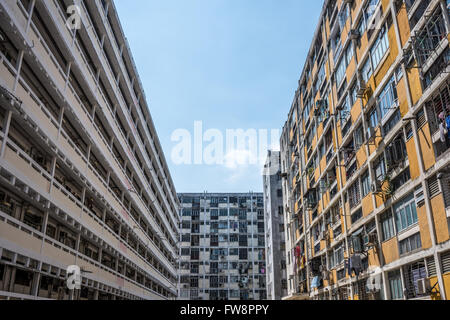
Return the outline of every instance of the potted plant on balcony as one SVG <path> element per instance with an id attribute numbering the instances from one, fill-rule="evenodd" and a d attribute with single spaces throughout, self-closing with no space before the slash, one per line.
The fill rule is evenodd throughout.
<path id="1" fill-rule="evenodd" d="M 383 195 L 384 195 L 386 199 L 388 199 L 393 195 L 395 191 L 394 187 L 392 183 L 390 174 L 386 174 L 383 180 L 383 185 L 385 186 L 383 189 Z"/>

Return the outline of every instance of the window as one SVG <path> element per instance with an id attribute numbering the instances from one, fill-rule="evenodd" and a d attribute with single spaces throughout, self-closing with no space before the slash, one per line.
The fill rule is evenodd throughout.
<path id="1" fill-rule="evenodd" d="M 362 176 L 361 180 L 362 186 L 362 196 L 363 198 L 367 196 L 371 191 L 371 185 L 370 176 L 368 171 L 366 171 Z"/>
<path id="2" fill-rule="evenodd" d="M 337 265 L 343 263 L 344 261 L 344 247 L 342 243 L 336 250 L 335 248 L 335 262 Z"/>
<path id="3" fill-rule="evenodd" d="M 390 211 L 380 216 L 382 217 L 381 218 L 382 236 L 382 241 L 386 241 L 390 239 L 395 236 L 394 224 L 393 219 L 392 212 Z"/>
<path id="4" fill-rule="evenodd" d="M 403 131 L 402 131 L 385 150 L 386 154 L 386 158 L 388 171 L 390 171 L 394 169 L 408 157 L 406 147 L 406 145 L 403 139 Z"/>
<path id="5" fill-rule="evenodd" d="M 353 46 L 351 42 L 350 45 L 346 48 L 345 52 L 336 69 L 336 84 L 339 88 L 345 76 L 347 67 L 351 61 L 353 57 Z"/>
<path id="6" fill-rule="evenodd" d="M 363 17 L 365 20 L 365 25 L 371 25 L 371 20 L 370 22 L 371 17 L 375 14 L 377 8 L 380 1 L 381 0 L 369 0 L 364 10 L 364 14 Z"/>
<path id="7" fill-rule="evenodd" d="M 361 124 L 355 131 L 354 137 L 355 145 L 355 150 L 357 150 L 364 144 L 364 140 L 363 127 Z"/>
<path id="8" fill-rule="evenodd" d="M 362 210 L 363 209 L 360 209 L 355 212 L 355 213 L 351 215 L 351 221 L 353 225 L 355 223 L 363 217 Z"/>
<path id="9" fill-rule="evenodd" d="M 239 249 L 239 259 L 242 260 L 247 260 L 248 258 L 248 250 L 246 249 Z"/>
<path id="10" fill-rule="evenodd" d="M 374 169 L 376 180 L 381 183 L 382 182 L 384 181 L 386 171 L 385 166 L 385 161 L 384 156 L 383 154 L 379 156 L 379 158 L 375 161 L 374 165 Z"/>
<path id="11" fill-rule="evenodd" d="M 361 71 L 363 80 L 367 83 L 370 78 L 372 75 L 372 67 L 370 59 L 367 59 L 367 60 L 364 65 Z"/>
<path id="12" fill-rule="evenodd" d="M 348 193 L 349 199 L 350 209 L 352 209 L 359 205 L 361 201 L 361 197 L 359 181 L 356 181 L 349 189 Z"/>
<path id="13" fill-rule="evenodd" d="M 383 119 L 388 112 L 392 109 L 395 108 L 398 101 L 398 96 L 396 86 L 395 78 L 396 77 L 392 76 L 381 92 L 377 99 L 377 103 L 378 103 L 380 114 L 380 118 Z"/>
<path id="14" fill-rule="evenodd" d="M 376 69 L 387 51 L 389 47 L 388 33 L 387 30 L 386 26 L 384 26 L 378 35 L 378 36 L 375 42 L 370 51 L 370 53 L 372 61 L 373 68 Z"/>
<path id="15" fill-rule="evenodd" d="M 399 245 L 400 251 L 400 255 L 406 254 L 422 248 L 421 238 L 420 236 L 420 232 L 416 234 L 401 241 Z"/>
<path id="16" fill-rule="evenodd" d="M 401 278 L 400 270 L 399 270 L 392 272 L 388 273 L 388 278 L 390 290 L 391 300 L 396 300 L 403 299 L 403 290 Z"/>
<path id="17" fill-rule="evenodd" d="M 398 108 L 391 117 L 386 123 L 383 127 L 383 135 L 386 136 L 395 126 L 400 120 L 401 118 L 400 110 Z"/>
<path id="18" fill-rule="evenodd" d="M 369 113 L 369 127 L 374 128 L 376 128 L 378 125 L 378 116 L 377 109 L 375 106 Z"/>
<path id="19" fill-rule="evenodd" d="M 407 229 L 418 222 L 415 199 L 413 193 L 411 195 L 402 200 L 402 201 L 394 206 L 394 208 L 396 219 L 396 223 L 397 231 L 400 232 Z"/>
<path id="20" fill-rule="evenodd" d="M 318 73 L 317 85 L 320 87 L 320 86 L 323 82 L 324 81 L 326 76 L 325 69 L 325 60 L 322 64 L 320 69 Z"/>

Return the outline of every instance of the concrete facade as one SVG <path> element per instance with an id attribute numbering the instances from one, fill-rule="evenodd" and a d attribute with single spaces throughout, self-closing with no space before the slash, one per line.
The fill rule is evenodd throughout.
<path id="1" fill-rule="evenodd" d="M 0 0 L 0 294 L 0 299 L 174 299 L 177 295 L 177 269 L 179 229 L 179 203 L 151 117 L 133 60 L 112 0 L 80 1 L 79 6 L 80 28 L 71 29 L 67 24 L 70 1 Z M 72 265 L 81 267 L 81 290 L 67 290 L 67 267 Z"/>
<path id="2" fill-rule="evenodd" d="M 285 213 L 288 281 L 288 299 L 366 300 L 371 299 L 399 300 L 406 299 L 450 299 L 450 241 L 449 136 L 445 133 L 450 113 L 449 60 L 449 2 L 444 0 L 411 1 L 365 0 L 326 0 L 281 138 L 281 151 Z"/>
<path id="3" fill-rule="evenodd" d="M 264 226 L 264 206 L 262 193 L 204 193 L 178 194 L 182 207 L 180 269 L 180 299 L 185 300 L 266 300 L 266 268 Z"/>
<path id="4" fill-rule="evenodd" d="M 266 239 L 265 241 L 266 247 L 266 260 L 267 272 L 266 276 L 267 296 L 267 300 L 278 300 L 287 295 L 286 260 L 285 247 L 285 234 L 282 186 L 280 152 L 273 151 L 269 151 L 266 163 L 264 167 L 263 183 L 264 197 L 264 215 Z"/>

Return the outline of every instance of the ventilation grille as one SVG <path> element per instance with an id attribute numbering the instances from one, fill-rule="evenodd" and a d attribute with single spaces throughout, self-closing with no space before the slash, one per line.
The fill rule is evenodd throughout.
<path id="1" fill-rule="evenodd" d="M 426 121 L 425 112 L 424 114 L 423 108 L 417 115 L 417 125 L 418 129 L 419 129 L 425 125 Z"/>
<path id="2" fill-rule="evenodd" d="M 450 272 L 450 251 L 449 251 L 445 253 L 444 252 L 441 256 L 442 272 L 442 273 L 446 273 Z"/>
<path id="3" fill-rule="evenodd" d="M 428 277 L 432 277 L 437 275 L 435 262 L 434 257 L 429 257 L 431 258 L 427 258 L 426 260 L 428 272 Z"/>
<path id="4" fill-rule="evenodd" d="M 437 195 L 441 192 L 440 189 L 439 182 L 437 178 L 437 175 L 434 176 L 428 180 L 428 186 L 430 197 L 431 198 L 435 197 Z"/>

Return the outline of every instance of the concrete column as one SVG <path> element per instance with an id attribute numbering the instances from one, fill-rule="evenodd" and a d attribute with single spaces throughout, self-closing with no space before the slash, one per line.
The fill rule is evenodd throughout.
<path id="1" fill-rule="evenodd" d="M 70 78 L 70 74 L 72 63 L 72 61 L 69 61 L 67 66 L 66 73 L 65 78 L 66 76 L 64 90 L 65 92 L 67 88 L 69 83 Z"/>
<path id="2" fill-rule="evenodd" d="M 14 85 L 12 89 L 12 90 L 13 95 L 16 91 L 18 84 L 21 71 L 23 61 L 24 51 L 25 50 L 20 50 L 18 54 L 18 57 L 16 67 L 17 73 L 15 79 Z"/>
<path id="3" fill-rule="evenodd" d="M 102 51 L 104 48 L 104 44 L 106 36 L 104 33 L 101 37 L 101 47 Z"/>
<path id="4" fill-rule="evenodd" d="M 62 106 L 60 110 L 60 114 L 58 116 L 58 138 L 59 138 L 62 128 L 63 119 L 64 119 L 65 106 Z"/>
<path id="5" fill-rule="evenodd" d="M 51 171 L 51 180 L 48 192 L 51 193 L 51 191 L 53 187 L 53 181 L 55 180 L 56 166 L 57 159 L 55 156 L 52 160 Z"/>
<path id="6" fill-rule="evenodd" d="M 8 138 L 10 127 L 12 116 L 12 111 L 10 110 L 8 110 L 6 116 L 4 120 L 3 126 L 4 130 L 3 132 L 4 134 L 4 138 L 2 142 L 0 153 L 0 158 L 3 158 L 5 153 L 6 145 Z"/>
<path id="7" fill-rule="evenodd" d="M 88 168 L 90 161 L 91 154 L 92 150 L 92 145 L 90 142 L 87 147 L 86 162 L 87 160 L 86 167 Z"/>
<path id="8" fill-rule="evenodd" d="M 111 172 L 109 169 L 107 173 L 106 184 L 109 185 L 110 180 L 111 176 Z"/>
<path id="9" fill-rule="evenodd" d="M 6 291 L 12 292 L 14 287 L 15 278 L 16 274 L 16 268 L 11 266 L 7 267 L 7 269 L 9 269 L 9 278 L 8 276 L 5 280 L 10 282 L 5 282 L 8 286 Z"/>
<path id="10" fill-rule="evenodd" d="M 28 14 L 27 25 L 25 31 L 26 35 L 28 32 L 29 28 L 31 24 L 32 18 L 34 12 L 35 4 L 36 0 L 32 0 L 29 8 L 25 8 L 28 10 L 29 16 Z"/>
<path id="11" fill-rule="evenodd" d="M 440 5 L 443 12 L 443 14 L 445 22 L 445 27 L 448 34 L 450 31 L 450 18 L 448 14 L 447 15 L 448 10 L 447 8 L 448 4 L 448 0 L 446 3 L 446 0 L 440 0 Z"/>
<path id="12" fill-rule="evenodd" d="M 39 272 L 35 272 L 33 275 L 33 278 L 31 288 L 31 295 L 36 297 L 37 295 L 38 297 L 39 289 L 39 285 L 41 277 L 41 275 Z"/>

